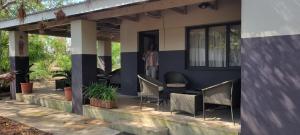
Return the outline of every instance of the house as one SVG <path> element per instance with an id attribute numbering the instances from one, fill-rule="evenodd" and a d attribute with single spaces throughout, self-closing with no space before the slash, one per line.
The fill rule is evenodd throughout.
<path id="1" fill-rule="evenodd" d="M 57 36 L 71 37 L 72 47 L 72 69 L 74 74 L 72 79 L 73 97 L 73 112 L 81 114 L 83 101 L 82 90 L 83 86 L 96 80 L 96 42 L 102 42 L 103 56 L 105 63 L 110 63 L 110 53 L 104 51 L 109 49 L 110 41 L 120 41 L 122 54 L 121 55 L 121 94 L 138 95 L 137 74 L 144 74 L 143 54 L 150 44 L 155 45 L 155 49 L 159 52 L 159 62 L 158 79 L 163 80 L 165 72 L 174 71 L 183 72 L 191 81 L 191 89 L 198 89 L 227 80 L 241 78 L 242 82 L 241 115 L 241 134 L 246 135 L 259 134 L 263 135 L 284 134 L 295 134 L 299 132 L 300 116 L 296 113 L 300 111 L 300 104 L 299 100 L 300 94 L 300 66 L 298 58 L 300 58 L 300 29 L 299 24 L 300 2 L 291 0 L 280 1 L 260 0 L 101 0 L 92 1 L 88 6 L 84 3 L 67 6 L 62 8 L 68 17 L 64 20 L 56 21 L 53 13 L 56 9 L 28 15 L 23 23 L 16 19 L 0 21 L 0 29 L 10 31 L 10 57 L 12 70 L 28 69 L 28 54 L 26 46 L 22 52 L 17 45 L 21 39 L 27 42 L 27 33 L 39 33 L 39 25 L 43 20 L 47 20 L 45 34 Z M 20 91 L 19 85 L 20 79 L 18 75 L 16 80 L 12 85 L 11 91 L 13 96 Z"/>

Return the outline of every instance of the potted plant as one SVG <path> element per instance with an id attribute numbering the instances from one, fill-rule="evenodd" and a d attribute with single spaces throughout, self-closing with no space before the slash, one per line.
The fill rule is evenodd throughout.
<path id="1" fill-rule="evenodd" d="M 97 107 L 101 107 L 102 92 L 105 86 L 105 84 L 99 83 L 92 83 L 92 84 L 85 88 L 84 96 L 85 96 L 90 99 L 90 105 L 93 106 Z"/>
<path id="2" fill-rule="evenodd" d="M 116 107 L 116 97 L 117 93 L 116 92 L 116 88 L 112 86 L 107 86 L 103 91 L 102 96 L 102 100 L 101 98 L 102 102 L 101 107 L 109 109 Z"/>
<path id="3" fill-rule="evenodd" d="M 87 87 L 86 87 L 84 95 L 88 98 L 90 99 L 90 105 L 92 106 L 105 108 L 110 109 L 116 107 L 116 101 L 115 103 L 116 97 L 116 88 L 115 88 L 111 86 L 107 86 L 106 84 L 100 83 L 92 83 L 92 84 Z"/>
<path id="4" fill-rule="evenodd" d="M 24 78 L 25 82 L 20 83 L 21 87 L 21 90 L 23 94 L 28 94 L 32 93 L 33 85 L 32 81 L 31 83 L 30 80 L 30 73 L 34 72 L 30 70 L 33 65 L 32 63 L 27 70 L 19 74 L 22 74 Z"/>
<path id="5" fill-rule="evenodd" d="M 63 81 L 64 87 L 64 89 L 65 97 L 67 101 L 71 101 L 72 99 L 72 89 L 71 87 L 72 83 L 71 85 L 72 79 L 71 70 L 63 70 L 65 71 L 60 71 L 52 76 L 55 77 L 63 77 L 66 79 L 62 79 L 59 81 Z"/>

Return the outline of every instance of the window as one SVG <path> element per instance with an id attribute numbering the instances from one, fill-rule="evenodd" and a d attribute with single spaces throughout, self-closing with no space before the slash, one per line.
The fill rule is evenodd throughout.
<path id="1" fill-rule="evenodd" d="M 215 25 L 196 27 L 191 27 L 187 28 L 187 57 L 188 59 L 187 66 L 193 68 L 203 67 L 208 68 L 226 68 L 239 67 L 241 62 L 240 48 L 241 40 L 241 29 L 239 23 L 230 23 L 232 24 Z"/>
<path id="2" fill-rule="evenodd" d="M 205 42 L 205 29 L 194 29 L 196 30 L 191 30 L 190 35 L 190 51 L 189 49 L 190 57 L 190 62 L 191 66 L 205 66 L 205 61 L 206 63 L 205 56 L 206 47 Z"/>
<path id="3" fill-rule="evenodd" d="M 219 26 L 217 27 L 210 27 L 209 30 L 208 45 L 209 43 L 208 55 L 209 53 L 209 67 L 226 67 L 226 27 L 224 26 Z"/>
<path id="4" fill-rule="evenodd" d="M 240 66 L 241 62 L 241 45 L 240 47 L 241 41 L 241 29 L 240 25 L 231 25 L 230 30 L 230 49 L 229 66 Z"/>

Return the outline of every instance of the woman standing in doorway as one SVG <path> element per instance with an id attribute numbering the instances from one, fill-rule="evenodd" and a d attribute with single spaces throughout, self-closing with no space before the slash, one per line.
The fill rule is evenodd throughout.
<path id="1" fill-rule="evenodd" d="M 154 44 L 150 44 L 149 48 L 146 53 L 145 53 L 143 58 L 145 62 L 146 74 L 148 76 L 154 79 L 157 79 L 158 62 L 158 53 L 154 48 Z"/>

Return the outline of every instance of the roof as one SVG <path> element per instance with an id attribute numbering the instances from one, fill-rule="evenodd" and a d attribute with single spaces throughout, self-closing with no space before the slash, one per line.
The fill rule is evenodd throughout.
<path id="1" fill-rule="evenodd" d="M 135 3 L 150 1 L 148 0 L 94 0 L 89 3 L 85 2 L 70 5 L 62 7 L 62 9 L 66 15 L 67 16 L 79 15 L 82 14 L 97 11 L 123 6 L 133 4 L 137 4 Z M 29 15 L 28 14 L 23 23 L 20 23 L 19 19 L 15 18 L 13 19 L 0 21 L 0 29 L 3 29 L 16 26 L 21 25 L 39 22 L 39 21 L 44 20 L 51 20 L 56 18 L 54 12 L 59 9 L 55 9 L 45 10 L 45 11 L 34 13 Z"/>

